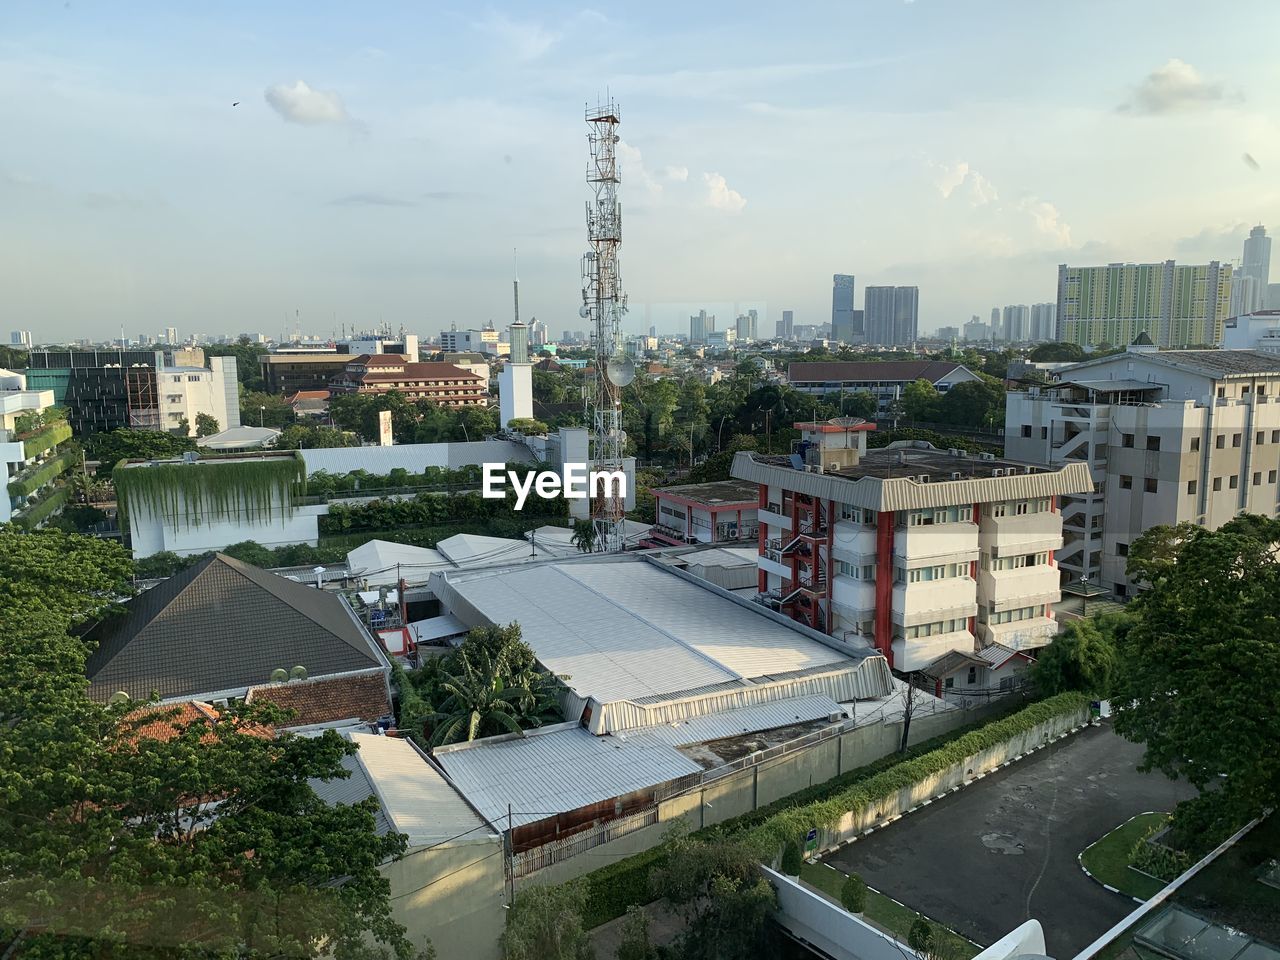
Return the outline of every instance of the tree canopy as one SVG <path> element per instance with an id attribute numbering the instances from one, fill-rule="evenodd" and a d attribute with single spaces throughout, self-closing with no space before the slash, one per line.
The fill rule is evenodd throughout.
<path id="1" fill-rule="evenodd" d="M 1114 698 L 1127 707 L 1116 716 L 1116 729 L 1125 737 L 1145 744 L 1144 767 L 1187 779 L 1202 792 L 1199 798 L 1180 804 L 1174 816 L 1174 829 L 1186 839 L 1215 837 L 1280 802 L 1280 754 L 1269 747 L 1280 742 L 1280 561 L 1280 520 L 1242 514 L 1215 531 L 1189 525 L 1149 530 L 1130 549 L 1129 574 L 1147 586 L 1130 606 L 1137 619 L 1119 641 L 1119 670 Z"/>
<path id="2" fill-rule="evenodd" d="M 163 459 L 179 457 L 184 453 L 198 449 L 194 439 L 185 434 L 179 435 L 158 431 L 120 428 L 114 431 L 94 434 L 87 440 L 87 457 L 101 462 L 101 471 L 111 471 L 121 459 Z"/>

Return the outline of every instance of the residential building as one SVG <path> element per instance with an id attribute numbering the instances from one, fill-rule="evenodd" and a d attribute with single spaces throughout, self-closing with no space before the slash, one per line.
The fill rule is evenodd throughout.
<path id="1" fill-rule="evenodd" d="M 692 543 L 722 543 L 756 539 L 758 494 L 754 485 L 732 480 L 654 488 L 656 521 L 649 535 L 650 544 L 655 546 L 676 545 Z"/>
<path id="2" fill-rule="evenodd" d="M 458 330 L 455 323 L 449 331 L 443 331 L 440 336 L 441 350 L 447 352 L 475 352 L 495 356 L 500 355 L 499 342 L 499 333 L 491 324 L 480 330 L 473 329 Z"/>
<path id="3" fill-rule="evenodd" d="M 1116 598 L 1131 595 L 1136 587 L 1125 571 L 1130 545 L 1152 526 L 1191 522 L 1215 529 L 1243 511 L 1273 516 L 1280 510 L 1280 354 L 1246 350 L 1161 351 L 1139 342 L 1122 354 L 1086 361 L 1058 371 L 1056 383 L 1007 395 L 1006 452 L 1012 457 L 1054 469 L 1073 464 L 1088 465 L 1092 487 L 1064 495 L 1061 508 L 1065 543 L 1057 558 L 1064 583 L 1079 583 L 1085 578 Z"/>
<path id="4" fill-rule="evenodd" d="M 963 340 L 972 343 L 989 341 L 992 336 L 992 327 L 988 324 L 981 322 L 975 314 L 971 320 L 963 325 Z"/>
<path id="5" fill-rule="evenodd" d="M 938 327 L 935 335 L 937 339 L 948 341 L 958 340 L 960 336 L 960 328 L 953 326 Z"/>
<path id="6" fill-rule="evenodd" d="M 1013 343 L 1021 343 L 1030 340 L 1031 313 L 1030 308 L 1024 304 L 1018 305 L 1007 305 L 1003 308 L 1002 317 L 1002 340 Z"/>
<path id="7" fill-rule="evenodd" d="M 451 364 L 439 362 L 415 363 L 408 362 L 398 355 L 382 354 L 351 357 L 332 382 L 330 388 L 333 394 L 350 393 L 385 393 L 394 391 L 410 399 L 431 401 L 439 405 L 449 407 L 484 406 L 489 401 L 488 384 L 480 377 Z"/>
<path id="8" fill-rule="evenodd" d="M 221 428 L 239 426 L 239 406 L 235 357 L 212 357 L 205 368 L 203 351 L 176 350 L 167 355 L 162 351 L 136 350 L 86 350 L 82 351 L 34 351 L 28 355 L 27 382 L 32 389 L 52 389 L 56 404 L 67 407 L 69 423 L 77 436 L 123 428 L 173 431 L 186 418 L 190 434 L 194 436 L 196 415 L 203 413 L 215 418 Z"/>
<path id="9" fill-rule="evenodd" d="M 758 310 L 752 309 L 738 316 L 735 321 L 736 337 L 739 342 L 746 343 L 751 343 L 758 340 Z"/>
<path id="10" fill-rule="evenodd" d="M 918 336 L 918 287 L 866 286 L 864 294 L 864 321 L 866 342 L 877 346 L 894 346 L 911 344 Z"/>
<path id="11" fill-rule="evenodd" d="M 832 309 L 831 316 L 831 339 L 841 343 L 850 344 L 861 342 L 857 337 L 862 333 L 854 330 L 855 279 L 853 275 L 835 274 L 833 278 Z"/>
<path id="12" fill-rule="evenodd" d="M 11 345 L 29 349 L 33 346 L 32 332 L 28 330 L 16 330 L 11 332 Z"/>
<path id="13" fill-rule="evenodd" d="M 848 393 L 865 391 L 877 396 L 881 413 L 887 413 L 892 402 L 899 398 L 907 385 L 919 379 L 926 379 L 940 392 L 944 393 L 958 383 L 980 380 L 978 376 L 954 361 L 838 361 L 794 362 L 789 364 L 787 376 L 792 387 L 808 393 Z"/>
<path id="14" fill-rule="evenodd" d="M 776 331 L 776 337 L 784 341 L 789 342 L 794 339 L 794 311 L 790 310 L 783 310 L 781 317 L 777 324 Z"/>
<path id="15" fill-rule="evenodd" d="M 690 344 L 706 344 L 710 333 L 715 332 L 715 316 L 707 314 L 705 309 L 690 317 Z"/>
<path id="16" fill-rule="evenodd" d="M 1030 306 L 1030 322 L 1028 339 L 1035 342 L 1045 342 L 1057 339 L 1057 305 L 1053 303 L 1038 303 Z"/>
<path id="17" fill-rule="evenodd" d="M 1027 681 L 1026 673 L 1035 662 L 1035 657 L 1025 650 L 1016 650 L 996 641 L 985 646 L 975 653 L 954 650 L 941 657 L 923 671 L 926 678 L 935 681 L 934 695 L 966 707 L 978 702 L 989 702 L 990 695 L 1011 692 L 1024 686 Z"/>
<path id="18" fill-rule="evenodd" d="M 796 424 L 802 438 L 790 459 L 741 452 L 734 456 L 732 476 L 759 484 L 759 601 L 832 637 L 871 643 L 897 671 L 920 671 L 952 651 L 974 654 L 995 641 L 1017 651 L 1049 644 L 1058 630 L 1053 608 L 1061 594 L 1054 554 L 1062 545 L 1062 522 L 1056 499 L 1091 488 L 1088 466 L 1076 462 L 1049 469 L 957 450 L 938 450 L 923 442 L 903 441 L 868 451 L 865 438 L 874 425 L 854 418 Z"/>
<path id="19" fill-rule="evenodd" d="M 1247 307 L 1247 312 L 1264 308 L 1269 283 L 1272 241 L 1266 234 L 1265 227 L 1260 224 L 1251 229 L 1249 237 L 1244 242 L 1242 264 L 1240 272 L 1243 277 L 1252 278 L 1256 283 L 1256 290 Z"/>
<path id="20" fill-rule="evenodd" d="M 303 421 L 325 419 L 328 415 L 328 408 L 330 397 L 330 391 L 326 389 L 299 391 L 285 397 L 285 401 L 290 405 L 296 417 Z"/>
<path id="21" fill-rule="evenodd" d="M 1231 317 L 1225 323 L 1223 344 L 1223 349 L 1249 349 L 1272 353 L 1280 353 L 1280 308 L 1269 310 L 1260 310 L 1239 316 Z"/>
<path id="22" fill-rule="evenodd" d="M 45 423 L 36 416 L 55 407 L 54 396 L 51 390 L 26 390 L 23 374 L 0 369 L 0 481 L 5 488 L 0 494 L 0 524 L 13 520 L 51 484 L 71 466 L 66 457 L 60 456 L 58 450 L 71 436 L 70 427 L 63 421 Z"/>
<path id="23" fill-rule="evenodd" d="M 1246 314 L 1261 308 L 1265 298 L 1265 288 L 1255 276 L 1237 274 L 1233 280 L 1231 299 L 1228 316 L 1236 316 Z"/>
<path id="24" fill-rule="evenodd" d="M 198 701 L 224 706 L 229 699 L 268 700 L 294 713 L 281 729 L 316 725 L 369 726 L 391 718 L 390 661 L 341 596 L 294 581 L 216 553 L 125 602 L 123 615 L 100 620 L 87 634 L 93 650 L 86 663 L 89 697 L 104 703 L 121 693 L 140 701 L 156 695 L 165 705 Z"/>
<path id="25" fill-rule="evenodd" d="M 1059 266 L 1057 310 L 1058 339 L 1085 347 L 1130 344 L 1141 333 L 1146 333 L 1157 346 L 1171 348 L 1218 344 L 1222 338 L 1224 321 L 1230 312 L 1233 276 L 1231 266 L 1214 261 L 1197 265 L 1180 265 L 1171 260 L 1160 263 L 1134 264 L 1119 263 L 1089 267 Z"/>

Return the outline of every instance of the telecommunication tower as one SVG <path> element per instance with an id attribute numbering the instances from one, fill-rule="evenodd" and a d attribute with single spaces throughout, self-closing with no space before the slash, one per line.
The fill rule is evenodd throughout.
<path id="1" fill-rule="evenodd" d="M 594 388 L 591 403 L 591 469 L 602 471 L 623 471 L 625 435 L 622 429 L 621 390 L 634 379 L 634 366 L 622 349 L 621 321 L 628 307 L 621 285 L 618 257 L 622 231 L 621 210 L 616 194 L 620 180 L 615 151 L 620 112 L 612 99 L 585 110 L 590 156 L 586 178 L 595 195 L 586 205 L 587 235 L 590 249 L 582 257 L 583 303 L 579 316 L 592 321 L 595 368 Z M 621 497 L 597 495 L 601 491 L 593 490 L 590 506 L 596 530 L 595 549 L 603 553 L 623 550 L 623 524 L 625 505 Z"/>

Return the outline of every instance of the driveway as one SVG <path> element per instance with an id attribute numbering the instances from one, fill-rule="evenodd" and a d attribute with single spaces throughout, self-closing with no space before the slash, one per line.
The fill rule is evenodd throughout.
<path id="1" fill-rule="evenodd" d="M 1159 773 L 1141 774 L 1136 771 L 1143 747 L 1121 739 L 1106 725 L 1077 733 L 851 844 L 824 858 L 845 872 L 858 872 L 869 885 L 986 946 L 1031 917 L 1043 925 L 1050 957 L 1068 960 L 1137 906 L 1129 897 L 1109 892 L 1083 874 L 1076 859 L 1078 852 L 1138 812 L 1168 809 L 1196 792 L 1187 783 L 1170 781 Z"/>

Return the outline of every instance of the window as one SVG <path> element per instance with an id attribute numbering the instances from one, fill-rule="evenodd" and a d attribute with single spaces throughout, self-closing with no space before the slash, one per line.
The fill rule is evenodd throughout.
<path id="1" fill-rule="evenodd" d="M 1187 480 L 1186 490 L 1187 494 L 1194 495 L 1197 491 L 1197 482 L 1195 479 Z"/>
<path id="2" fill-rule="evenodd" d="M 1134 435 L 1125 433 L 1127 434 L 1122 434 L 1122 447 L 1127 448 L 1134 448 Z"/>
<path id="3" fill-rule="evenodd" d="M 1146 442 L 1146 449 L 1149 451 L 1160 451 L 1160 438 L 1157 436 L 1148 436 Z"/>
<path id="4" fill-rule="evenodd" d="M 1040 439 L 1044 440 L 1048 438 L 1048 427 L 1041 427 L 1041 434 Z"/>
<path id="5" fill-rule="evenodd" d="M 946 677 L 944 684 L 944 689 L 952 689 L 954 686 L 954 677 Z"/>
<path id="6" fill-rule="evenodd" d="M 1215 477 L 1212 481 L 1212 490 L 1216 492 L 1221 491 L 1222 487 L 1222 477 Z"/>
<path id="7" fill-rule="evenodd" d="M 1225 435 L 1218 435 L 1215 439 L 1215 449 L 1225 449 Z"/>
<path id="8" fill-rule="evenodd" d="M 1121 489 L 1132 489 L 1132 477 L 1127 475 L 1120 475 L 1120 485 Z"/>
<path id="9" fill-rule="evenodd" d="M 1024 424 L 1021 428 L 1021 436 L 1025 438 L 1030 438 L 1032 435 L 1032 428 L 1030 424 Z"/>
<path id="10" fill-rule="evenodd" d="M 1118 555 L 1122 557 L 1128 557 L 1128 543 L 1117 543 L 1116 550 Z"/>
<path id="11" fill-rule="evenodd" d="M 1014 511 L 1015 515 L 1026 515 L 1029 511 L 1029 503 L 1026 501 L 1020 501 L 1014 505 Z"/>
<path id="12" fill-rule="evenodd" d="M 1262 479 L 1261 472 L 1254 472 L 1253 477 L 1253 485 L 1256 486 L 1261 485 Z"/>
<path id="13" fill-rule="evenodd" d="M 1275 483 L 1277 479 L 1277 470 L 1270 470 L 1268 473 L 1268 483 Z"/>
<path id="14" fill-rule="evenodd" d="M 1264 439 L 1265 435 L 1265 431 L 1257 431 L 1255 438 L 1255 445 L 1264 445 L 1265 440 Z"/>
<path id="15" fill-rule="evenodd" d="M 1157 479 L 1148 477 L 1149 478 L 1144 478 L 1144 492 L 1153 494 L 1157 492 Z"/>
<path id="16" fill-rule="evenodd" d="M 1200 437 L 1192 437 L 1190 441 L 1190 452 L 1198 452 L 1200 449 Z"/>
<path id="17" fill-rule="evenodd" d="M 967 684 L 972 685 L 976 684 L 977 679 L 976 672 L 976 666 L 970 666 L 968 671 Z"/>
<path id="18" fill-rule="evenodd" d="M 1225 398 L 1225 387 L 1218 387 L 1215 395 L 1219 398 Z"/>
<path id="19" fill-rule="evenodd" d="M 1241 445 L 1242 433 L 1234 433 L 1232 439 L 1232 448 L 1239 448 Z"/>
<path id="20" fill-rule="evenodd" d="M 989 504 L 988 510 L 988 514 L 990 517 L 997 518 L 1006 516 L 1006 512 L 1007 504 L 1002 502 L 998 503 Z"/>
<path id="21" fill-rule="evenodd" d="M 1270 442 L 1274 444 L 1280 444 L 1280 430 L 1272 430 L 1270 438 Z"/>
<path id="22" fill-rule="evenodd" d="M 1239 483 L 1239 475 L 1230 475 L 1228 482 L 1229 489 L 1233 490 L 1238 489 Z"/>

